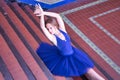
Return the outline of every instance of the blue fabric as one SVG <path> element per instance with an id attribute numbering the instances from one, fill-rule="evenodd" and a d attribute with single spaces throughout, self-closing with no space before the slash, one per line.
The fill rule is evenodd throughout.
<path id="1" fill-rule="evenodd" d="M 69 55 L 73 54 L 73 52 L 70 39 L 69 35 L 64 32 L 60 30 L 61 33 L 65 36 L 65 40 L 61 40 L 60 38 L 55 35 L 56 36 L 57 44 L 58 49 L 61 51 L 61 55 Z"/>
<path id="2" fill-rule="evenodd" d="M 41 8 L 49 9 L 57 7 L 61 5 L 63 5 L 74 1 L 76 0 L 64 0 L 60 2 L 53 4 L 48 4 L 40 2 L 33 0 L 17 0 L 17 2 L 26 3 L 27 4 L 34 5 L 38 3 L 43 7 Z"/>
<path id="3" fill-rule="evenodd" d="M 64 76 L 68 77 L 71 76 L 80 76 L 86 73 L 89 68 L 93 68 L 94 66 L 93 62 L 91 61 L 84 51 L 76 48 L 72 46 L 71 47 L 69 35 L 66 33 L 62 31 L 61 31 L 64 36 L 65 36 L 66 40 L 66 41 L 59 39 L 56 35 L 57 42 L 57 46 L 51 45 L 47 43 L 43 42 L 40 45 L 37 50 L 37 53 L 46 65 L 51 72 L 52 73 L 55 75 Z"/>

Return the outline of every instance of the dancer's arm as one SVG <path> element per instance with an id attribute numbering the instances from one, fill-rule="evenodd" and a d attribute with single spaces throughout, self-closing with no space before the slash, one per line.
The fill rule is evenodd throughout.
<path id="1" fill-rule="evenodd" d="M 55 43 L 55 37 L 49 33 L 49 32 L 45 26 L 45 25 L 44 12 L 42 8 L 38 5 L 37 4 L 34 12 L 34 13 L 36 16 L 40 16 L 40 26 L 42 30 L 46 36 L 51 42 Z"/>
<path id="2" fill-rule="evenodd" d="M 35 16 L 41 16 L 41 13 L 47 16 L 55 17 L 56 18 L 59 25 L 59 29 L 64 30 L 62 31 L 66 32 L 65 26 L 63 21 L 61 17 L 58 13 L 53 12 L 49 12 L 43 11 L 42 7 L 38 4 L 37 6 L 36 4 L 36 8 L 37 10 L 33 13 L 37 12 L 35 13 L 40 13 Z"/>
<path id="3" fill-rule="evenodd" d="M 44 10 L 44 15 L 54 17 L 56 18 L 59 25 L 59 29 L 64 30 L 62 31 L 66 32 L 65 26 L 63 21 L 61 17 L 58 13 L 50 12 L 45 12 Z"/>

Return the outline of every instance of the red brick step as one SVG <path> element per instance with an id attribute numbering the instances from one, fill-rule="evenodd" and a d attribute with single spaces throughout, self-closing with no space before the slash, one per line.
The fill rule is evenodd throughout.
<path id="1" fill-rule="evenodd" d="M 0 53 L 1 51 L 0 55 L 3 60 L 5 63 L 8 69 L 12 76 L 15 80 L 19 79 L 22 80 L 28 80 L 27 77 L 18 63 L 18 62 L 14 56 L 9 48 L 6 43 L 2 36 L 0 36 L 0 40 L 2 43 L 0 45 L 1 46 Z"/>
<path id="2" fill-rule="evenodd" d="M 47 78 L 44 73 L 34 59 L 31 54 L 26 48 L 25 46 L 19 38 L 11 27 L 7 22 L 3 16 L 1 15 L 0 14 L 1 18 L 0 19 L 2 19 L 2 21 L 0 23 L 5 27 L 2 27 L 4 30 L 7 35 L 8 33 L 8 35 L 12 42 L 15 46 L 17 50 L 18 50 L 25 61 L 26 63 L 29 67 L 33 73 L 35 75 L 36 79 L 42 79 L 47 80 Z M 41 76 L 38 75 L 41 74 Z"/>
<path id="3" fill-rule="evenodd" d="M 0 71 L 0 78 L 1 80 L 5 80 L 2 73 Z"/>

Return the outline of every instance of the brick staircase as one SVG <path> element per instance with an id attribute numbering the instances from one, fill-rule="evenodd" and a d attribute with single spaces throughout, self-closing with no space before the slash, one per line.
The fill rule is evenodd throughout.
<path id="1" fill-rule="evenodd" d="M 11 3 L 4 2 L 6 1 L 4 0 L 0 0 L 0 80 L 55 80 L 54 76 L 53 76 L 42 61 L 38 56 L 36 53 L 36 50 L 39 45 L 40 42 L 44 41 L 50 43 L 46 37 L 44 35 L 41 30 L 39 26 L 39 18 L 34 15 L 33 12 L 33 11 L 30 6 L 26 5 L 22 6 L 15 2 Z M 107 80 L 107 79 L 112 80 L 111 76 L 109 76 L 96 62 L 95 64 L 95 70 Z M 79 77 L 68 78 L 62 77 L 56 77 L 56 80 L 86 80 L 88 79 L 84 76 Z M 73 41 L 72 41 L 74 45 L 79 47 L 79 45 Z M 72 32 L 71 28 L 70 30 L 69 28 L 69 32 Z M 105 73 L 102 73 L 103 72 Z"/>
<path id="2" fill-rule="evenodd" d="M 32 9 L 28 6 L 19 6 L 16 2 L 12 3 L 7 3 L 3 0 L 0 0 L 0 80 L 55 80 L 53 76 L 49 71 L 42 61 L 37 55 L 36 52 L 35 52 L 41 41 L 45 41 L 49 43 L 50 43 L 45 36 L 44 36 L 39 27 L 39 20 L 33 13 Z M 71 78 L 60 77 L 56 77 L 57 80 L 71 80 Z M 74 78 L 74 80 L 82 80 L 82 78 L 78 77 L 80 78 Z"/>

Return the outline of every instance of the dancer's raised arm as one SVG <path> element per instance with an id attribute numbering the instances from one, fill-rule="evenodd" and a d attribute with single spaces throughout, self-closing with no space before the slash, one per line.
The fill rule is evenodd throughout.
<path id="1" fill-rule="evenodd" d="M 34 13 L 36 16 L 40 16 L 40 26 L 42 30 L 48 39 L 54 43 L 55 43 L 55 40 L 53 35 L 51 34 L 50 33 L 46 27 L 45 22 L 44 16 L 44 12 L 42 8 L 41 9 L 40 5 L 36 5 Z"/>
<path id="2" fill-rule="evenodd" d="M 62 31 L 66 32 L 65 26 L 63 21 L 61 17 L 58 13 L 50 12 L 45 12 L 44 10 L 44 15 L 51 16 L 51 17 L 55 17 L 57 20 L 59 27 L 59 29 L 64 30 Z"/>
<path id="3" fill-rule="evenodd" d="M 41 13 L 44 15 L 56 18 L 57 20 L 58 26 L 59 24 L 59 29 L 64 30 L 62 31 L 66 32 L 65 26 L 63 21 L 61 17 L 58 13 L 53 12 L 49 12 L 43 11 L 43 10 L 39 4 L 38 6 L 37 4 L 36 9 L 34 13 L 37 13 L 36 16 L 41 16 Z"/>

